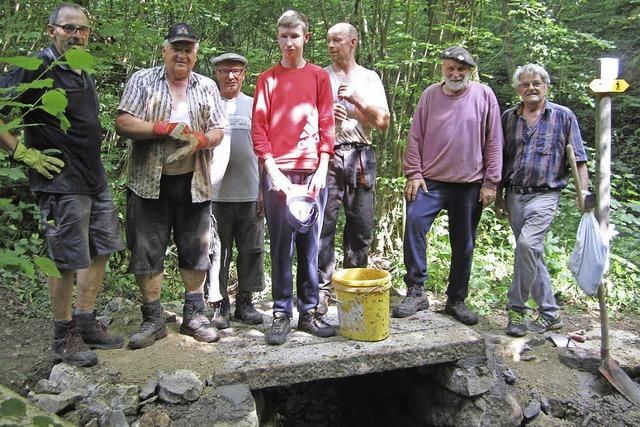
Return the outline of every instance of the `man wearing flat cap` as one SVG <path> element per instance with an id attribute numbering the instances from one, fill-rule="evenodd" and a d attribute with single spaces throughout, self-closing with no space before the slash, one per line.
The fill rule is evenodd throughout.
<path id="1" fill-rule="evenodd" d="M 180 333 L 192 336 L 198 341 L 211 342 L 219 340 L 219 333 L 204 315 L 203 288 L 207 271 L 210 266 L 209 252 L 210 238 L 210 205 L 213 194 L 210 172 L 212 151 L 223 139 L 226 119 L 217 87 L 211 79 L 192 72 L 197 57 L 198 39 L 192 28 L 184 23 L 177 23 L 169 29 L 162 46 L 163 66 L 136 71 L 127 82 L 118 110 L 116 129 L 119 134 L 131 139 L 129 158 L 126 228 L 129 248 L 131 252 L 129 271 L 134 274 L 142 293 L 143 302 L 142 309 L 143 321 L 139 329 L 129 340 L 129 347 L 134 349 L 146 347 L 167 335 L 160 298 L 165 256 L 171 232 L 178 251 L 178 264 L 185 288 L 185 302 Z"/>
<path id="2" fill-rule="evenodd" d="M 422 95 L 415 111 L 404 157 L 403 172 L 406 178 L 405 197 L 407 201 L 404 243 L 404 261 L 407 272 L 404 278 L 407 288 L 407 296 L 393 311 L 394 317 L 408 317 L 430 306 L 423 286 L 428 278 L 426 256 L 426 235 L 439 212 L 446 209 L 449 222 L 449 235 L 452 252 L 445 312 L 465 324 L 471 325 L 478 322 L 477 315 L 467 308 L 466 303 L 476 232 L 482 209 L 495 200 L 497 186 L 501 179 L 503 139 L 499 108 L 495 95 L 488 86 L 469 80 L 469 73 L 476 64 L 471 54 L 461 46 L 453 46 L 441 52 L 443 81 L 429 86 Z"/>
<path id="3" fill-rule="evenodd" d="M 216 151 L 214 165 L 220 156 L 226 167 L 218 185 L 215 186 L 212 206 L 220 243 L 220 265 L 218 277 L 210 277 L 210 283 L 220 289 L 210 289 L 208 301 L 215 301 L 213 324 L 220 329 L 228 328 L 230 319 L 230 302 L 227 288 L 234 241 L 237 249 L 236 265 L 238 281 L 238 292 L 236 296 L 234 317 L 244 323 L 255 325 L 263 323 L 263 317 L 254 307 L 252 301 L 252 293 L 264 289 L 263 271 L 264 265 L 264 219 L 258 159 L 254 153 L 251 135 L 251 123 L 253 98 L 241 92 L 246 71 L 247 59 L 236 53 L 224 53 L 211 60 L 216 78 L 219 83 L 222 99 L 229 123 L 228 128 L 230 135 Z"/>

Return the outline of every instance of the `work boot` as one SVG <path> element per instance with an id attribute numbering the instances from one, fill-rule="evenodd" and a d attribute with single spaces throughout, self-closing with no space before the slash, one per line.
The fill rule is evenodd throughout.
<path id="1" fill-rule="evenodd" d="M 536 319 L 528 324 L 527 329 L 532 332 L 537 333 L 543 333 L 552 330 L 556 330 L 560 329 L 564 326 L 563 321 L 559 318 L 549 318 L 539 315 Z"/>
<path id="2" fill-rule="evenodd" d="M 312 335 L 324 338 L 334 336 L 336 333 L 335 328 L 324 321 L 321 316 L 317 311 L 317 309 L 310 309 L 305 313 L 301 313 L 300 315 L 297 329 L 308 333 Z"/>
<path id="3" fill-rule="evenodd" d="M 328 307 L 330 299 L 331 294 L 329 290 L 325 289 L 321 289 L 319 292 L 319 299 L 318 304 L 316 308 L 318 314 L 322 316 L 324 316 L 328 311 Z"/>
<path id="4" fill-rule="evenodd" d="M 239 320 L 246 324 L 251 325 L 255 325 L 262 324 L 264 321 L 262 314 L 257 311 L 254 306 L 252 302 L 252 297 L 250 293 L 239 292 L 236 297 L 235 310 L 234 317 Z"/>
<path id="5" fill-rule="evenodd" d="M 400 304 L 393 308 L 392 312 L 392 316 L 398 318 L 403 318 L 411 316 L 415 314 L 419 311 L 426 310 L 429 308 L 429 302 L 426 294 L 421 286 L 409 286 L 407 290 L 406 296 Z"/>
<path id="6" fill-rule="evenodd" d="M 214 312 L 213 316 L 211 320 L 212 324 L 219 330 L 225 329 L 230 327 L 230 303 L 228 298 L 225 298 L 222 300 L 214 303 Z"/>
<path id="7" fill-rule="evenodd" d="M 515 337 L 522 337 L 526 335 L 527 331 L 527 318 L 526 314 L 519 311 L 513 309 L 509 309 L 507 313 L 509 319 L 506 331 L 507 335 Z"/>
<path id="8" fill-rule="evenodd" d="M 107 328 L 99 321 L 96 319 L 95 312 L 74 312 L 73 317 L 85 343 L 92 349 L 114 349 L 121 348 L 124 343 L 124 338 L 121 336 L 112 336 L 107 332 Z"/>
<path id="9" fill-rule="evenodd" d="M 140 349 L 152 345 L 155 341 L 167 337 L 167 331 L 165 326 L 163 309 L 159 300 L 155 301 L 150 303 L 144 303 L 141 308 L 143 320 L 141 325 L 134 335 L 130 337 L 128 345 L 131 349 Z"/>
<path id="10" fill-rule="evenodd" d="M 209 320 L 204 313 L 205 304 L 203 299 L 196 302 L 186 300 L 183 309 L 183 320 L 179 331 L 182 334 L 192 336 L 197 341 L 209 343 L 217 341 L 221 338 L 218 330 Z"/>
<path id="11" fill-rule="evenodd" d="M 455 301 L 448 299 L 445 305 L 444 312 L 456 318 L 457 320 L 466 325 L 474 325 L 478 323 L 478 319 L 477 315 L 468 308 L 463 300 Z"/>
<path id="12" fill-rule="evenodd" d="M 96 353 L 90 350 L 82 338 L 81 334 L 74 321 L 58 321 L 54 322 L 54 339 L 50 351 L 50 357 L 56 362 L 61 361 L 65 363 L 82 367 L 97 365 L 98 359 Z"/>
<path id="13" fill-rule="evenodd" d="M 290 319 L 286 313 L 280 312 L 274 312 L 273 319 L 270 329 L 265 335 L 265 339 L 267 344 L 272 345 L 280 345 L 284 343 L 290 330 Z"/>

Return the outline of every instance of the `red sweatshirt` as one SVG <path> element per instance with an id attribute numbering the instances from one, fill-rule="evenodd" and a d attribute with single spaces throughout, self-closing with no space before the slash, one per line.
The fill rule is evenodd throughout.
<path id="1" fill-rule="evenodd" d="M 333 111 L 333 101 L 329 75 L 324 69 L 307 62 L 304 67 L 299 69 L 286 68 L 279 64 L 264 72 L 258 78 L 254 95 L 252 131 L 252 137 L 255 154 L 262 159 L 272 156 L 279 168 L 289 170 L 293 169 L 312 170 L 317 169 L 320 153 L 333 154 L 335 134 L 335 125 Z"/>

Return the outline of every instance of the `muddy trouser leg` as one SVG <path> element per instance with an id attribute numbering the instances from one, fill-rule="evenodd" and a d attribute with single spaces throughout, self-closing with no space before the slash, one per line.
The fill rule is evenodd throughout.
<path id="1" fill-rule="evenodd" d="M 239 292 L 248 293 L 261 292 L 264 288 L 264 220 L 256 212 L 256 202 L 244 202 L 242 203 L 235 203 L 237 223 L 236 226 L 235 239 L 238 251 L 237 262 L 238 284 Z M 223 245 L 225 240 L 220 232 Z M 227 267 L 226 265 L 228 279 L 228 264 Z"/>
<path id="2" fill-rule="evenodd" d="M 336 153 L 330 164 L 327 176 L 327 183 L 326 185 L 327 195 L 319 241 L 318 258 L 318 274 L 319 286 L 321 290 L 331 291 L 331 278 L 335 268 L 335 241 L 336 227 L 338 219 L 340 206 L 342 202 L 345 187 L 343 181 L 342 158 L 340 154 Z"/>

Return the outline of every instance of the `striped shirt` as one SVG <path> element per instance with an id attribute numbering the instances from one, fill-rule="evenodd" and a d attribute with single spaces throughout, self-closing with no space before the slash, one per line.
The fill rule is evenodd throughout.
<path id="1" fill-rule="evenodd" d="M 503 186 L 512 185 L 526 187 L 547 187 L 553 189 L 562 189 L 567 185 L 569 172 L 565 156 L 566 144 L 571 144 L 575 153 L 577 162 L 585 162 L 587 159 L 576 117 L 570 109 L 547 100 L 543 112 L 536 123 L 530 129 L 522 113 L 523 103 L 504 112 L 502 116 L 502 121 L 505 140 Z"/>
<path id="2" fill-rule="evenodd" d="M 140 70 L 133 74 L 127 83 L 118 108 L 119 112 L 126 113 L 145 121 L 152 122 L 167 120 L 171 113 L 171 95 L 166 77 L 164 65 L 155 68 Z M 151 139 L 138 142 L 132 141 L 129 148 L 128 187 L 141 198 L 159 199 L 161 177 L 165 156 L 165 139 Z M 187 89 L 187 97 L 191 127 L 195 131 L 206 132 L 212 129 L 224 129 L 227 121 L 218 88 L 212 80 L 204 76 L 191 72 L 189 78 Z M 192 202 L 197 203 L 212 199 L 212 187 L 210 175 L 210 168 L 213 149 L 206 149 L 196 153 L 195 167 L 191 185 Z"/>

